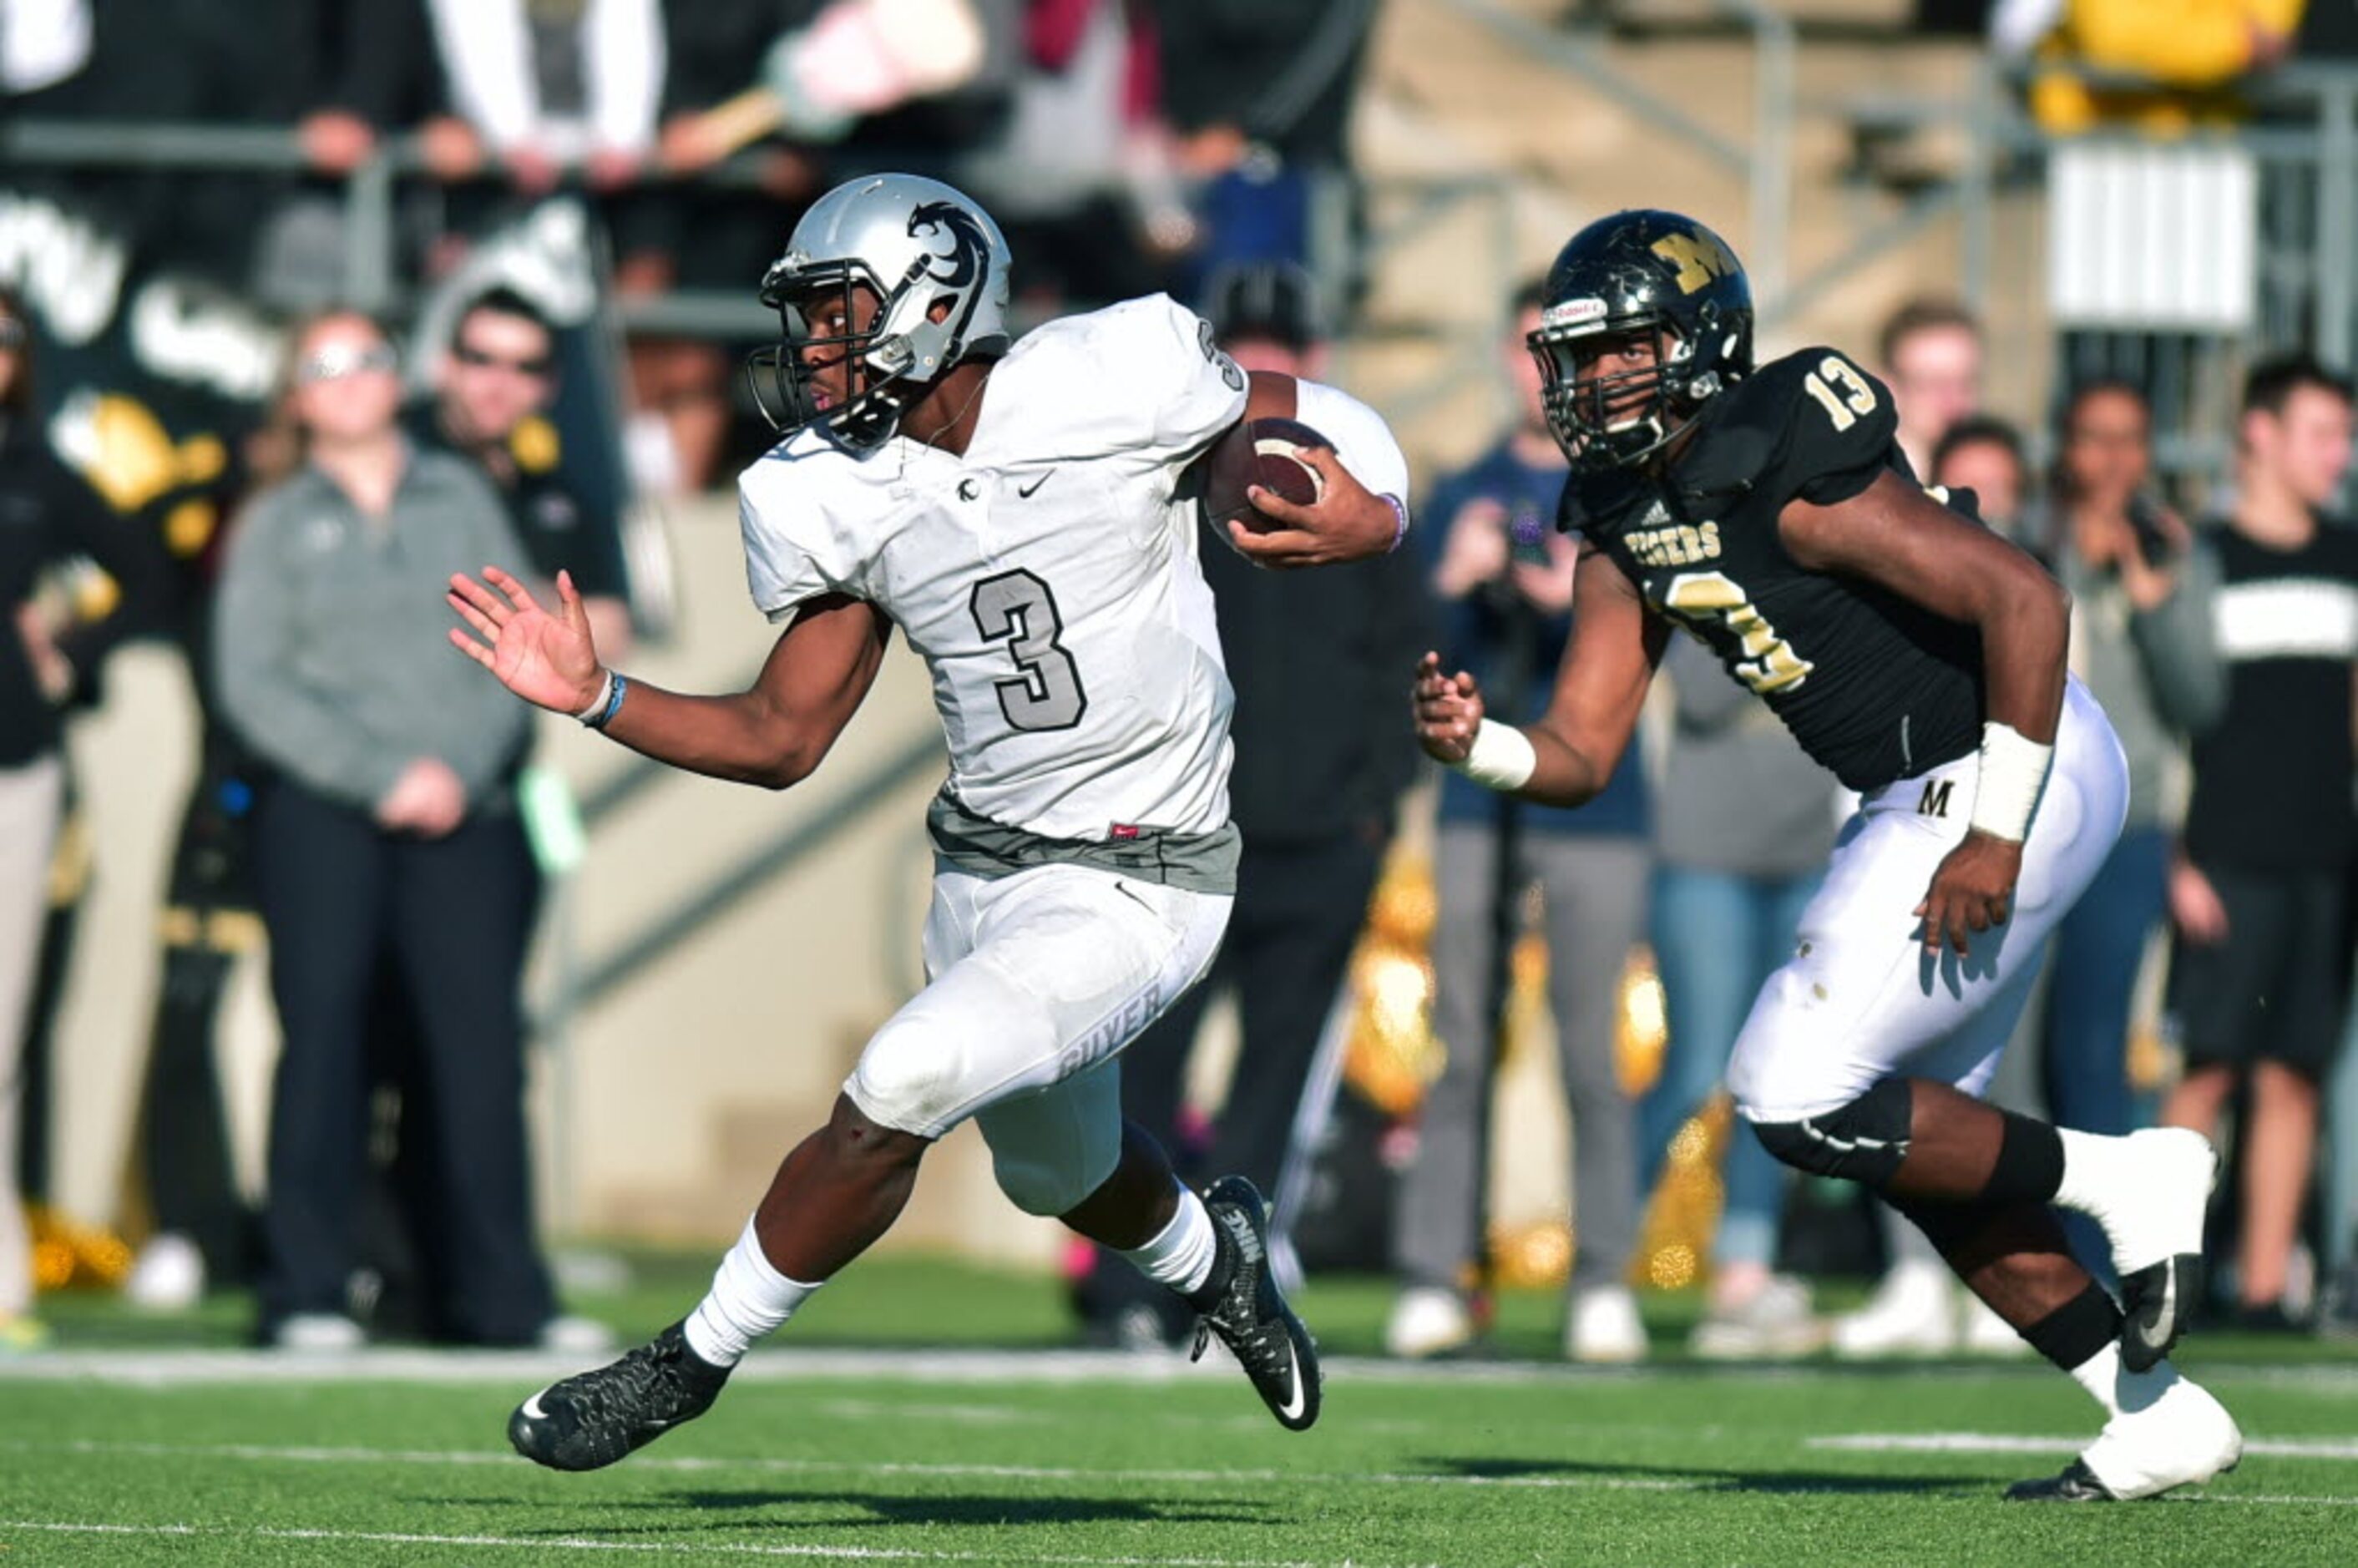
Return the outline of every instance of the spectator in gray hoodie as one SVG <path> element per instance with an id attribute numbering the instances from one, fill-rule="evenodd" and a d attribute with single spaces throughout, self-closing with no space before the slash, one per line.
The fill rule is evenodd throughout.
<path id="1" fill-rule="evenodd" d="M 525 1120 L 520 979 L 532 913 L 534 875 L 509 777 L 526 741 L 527 712 L 449 653 L 442 597 L 451 574 L 520 555 L 501 499 L 463 459 L 413 450 L 395 422 L 401 390 L 393 344 L 366 317 L 341 311 L 319 319 L 295 335 L 290 403 L 307 442 L 304 465 L 253 502 L 230 546 L 213 624 L 216 678 L 225 716 L 270 773 L 254 806 L 254 874 L 284 1039 L 271 1110 L 260 1328 L 264 1341 L 290 1348 L 346 1348 L 362 1335 L 345 1311 L 367 1148 L 364 1034 L 381 955 L 397 967 L 419 1026 L 420 1128 L 428 1133 L 454 1331 L 481 1344 L 532 1344 L 554 1319 L 554 1300 L 532 1224 Z"/>

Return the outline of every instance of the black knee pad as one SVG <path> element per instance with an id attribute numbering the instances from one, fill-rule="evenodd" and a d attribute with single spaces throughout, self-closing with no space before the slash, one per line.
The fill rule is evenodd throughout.
<path id="1" fill-rule="evenodd" d="M 1893 1077 L 1880 1081 L 1858 1098 L 1828 1113 L 1788 1122 L 1754 1122 L 1755 1130 L 1765 1147 L 1780 1162 L 1810 1173 L 1851 1180 L 1878 1190 L 1896 1173 L 1907 1152 L 1911 1127 L 1911 1095 L 1906 1079 Z"/>

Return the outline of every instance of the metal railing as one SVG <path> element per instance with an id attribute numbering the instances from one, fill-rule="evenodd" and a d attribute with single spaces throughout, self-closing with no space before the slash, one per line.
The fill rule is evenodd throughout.
<path id="1" fill-rule="evenodd" d="M 1749 241 L 1746 254 L 1756 297 L 1765 310 L 1778 309 L 1783 298 L 1791 225 L 1791 147 L 1796 112 L 1798 36 L 1793 21 L 1763 0 L 1712 0 L 1712 10 L 1749 33 L 1753 47 L 1754 89 L 1750 131 L 1745 141 L 1733 140 L 1704 124 L 1673 100 L 1651 91 L 1616 68 L 1600 49 L 1574 31 L 1542 22 L 1488 0 L 1440 0 L 1446 9 L 1488 31 L 1525 57 L 1562 69 L 1660 134 L 1744 179 L 1748 192 Z"/>
<path id="2" fill-rule="evenodd" d="M 403 181 L 429 175 L 416 135 L 389 135 L 370 157 L 341 175 L 313 168 L 290 129 L 174 123 L 20 120 L 0 123 L 0 166 L 40 169 L 172 170 L 303 176 L 322 184 L 341 184 L 343 223 L 339 299 L 374 312 L 395 309 L 405 302 L 405 289 L 397 273 L 397 218 Z M 743 290 L 680 289 L 622 299 L 616 306 L 624 327 L 692 335 L 758 338 L 774 328 L 774 317 L 760 306 L 750 287 Z M 653 185 L 758 189 L 759 171 L 751 159 L 740 157 L 687 178 L 656 181 Z"/>
<path id="3" fill-rule="evenodd" d="M 2259 175 L 2259 258 L 2249 331 L 2206 332 L 2172 327 L 2081 329 L 2067 320 L 2053 333 L 2051 382 L 2059 388 L 2099 375 L 2119 375 L 2147 387 L 2155 406 L 2156 464 L 2176 480 L 2214 479 L 2223 475 L 2230 459 L 2224 392 L 2252 351 L 2302 345 L 2336 365 L 2358 362 L 2358 67 L 2302 63 L 2243 84 L 2251 115 L 2238 123 L 2201 125 L 2160 146 L 2234 149 L 2251 159 Z M 2044 205 L 2004 202 L 2002 195 L 2042 193 L 2050 158 L 2060 147 L 2154 146 L 2157 139 L 2127 125 L 2061 137 L 2036 124 L 2023 100 L 2024 73 L 1993 59 L 1983 59 L 1962 98 L 1886 100 L 1812 104 L 1810 112 L 1871 123 L 1879 134 L 1900 138 L 1933 131 L 1963 135 L 1963 151 L 1953 170 L 1912 194 L 1896 217 L 1855 241 L 1839 258 L 1796 285 L 1784 299 L 1788 311 L 1808 306 L 1876 259 L 1939 221 L 1956 221 L 1962 297 L 1988 317 L 1996 255 L 2038 243 Z M 2151 82 L 2085 70 L 2081 77 L 2098 89 L 2151 89 Z"/>

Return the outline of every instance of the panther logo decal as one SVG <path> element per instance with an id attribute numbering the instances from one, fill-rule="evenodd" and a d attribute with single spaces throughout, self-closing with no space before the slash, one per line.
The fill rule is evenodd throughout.
<path id="1" fill-rule="evenodd" d="M 936 200 L 917 207 L 911 215 L 907 231 L 911 238 L 925 240 L 934 248 L 918 264 L 925 276 L 951 289 L 969 289 L 981 280 L 988 265 L 990 242 L 976 216 L 959 204 Z M 936 247 L 945 240 L 948 246 L 946 253 Z"/>
<path id="2" fill-rule="evenodd" d="M 949 357 L 954 360 L 964 349 L 967 330 L 982 299 L 991 243 L 976 214 L 961 205 L 947 201 L 933 201 L 918 206 L 911 214 L 907 232 L 928 247 L 911 265 L 910 282 L 922 277 L 938 285 L 955 299 L 954 319 L 947 322 L 950 337 Z"/>

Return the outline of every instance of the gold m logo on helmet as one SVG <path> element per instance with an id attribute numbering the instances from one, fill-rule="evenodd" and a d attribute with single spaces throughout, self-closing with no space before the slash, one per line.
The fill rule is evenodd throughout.
<path id="1" fill-rule="evenodd" d="M 1707 233 L 1672 233 L 1657 240 L 1650 248 L 1654 253 L 1680 268 L 1675 279 L 1682 293 L 1692 294 L 1714 280 L 1737 271 L 1737 262 L 1720 241 Z"/>

